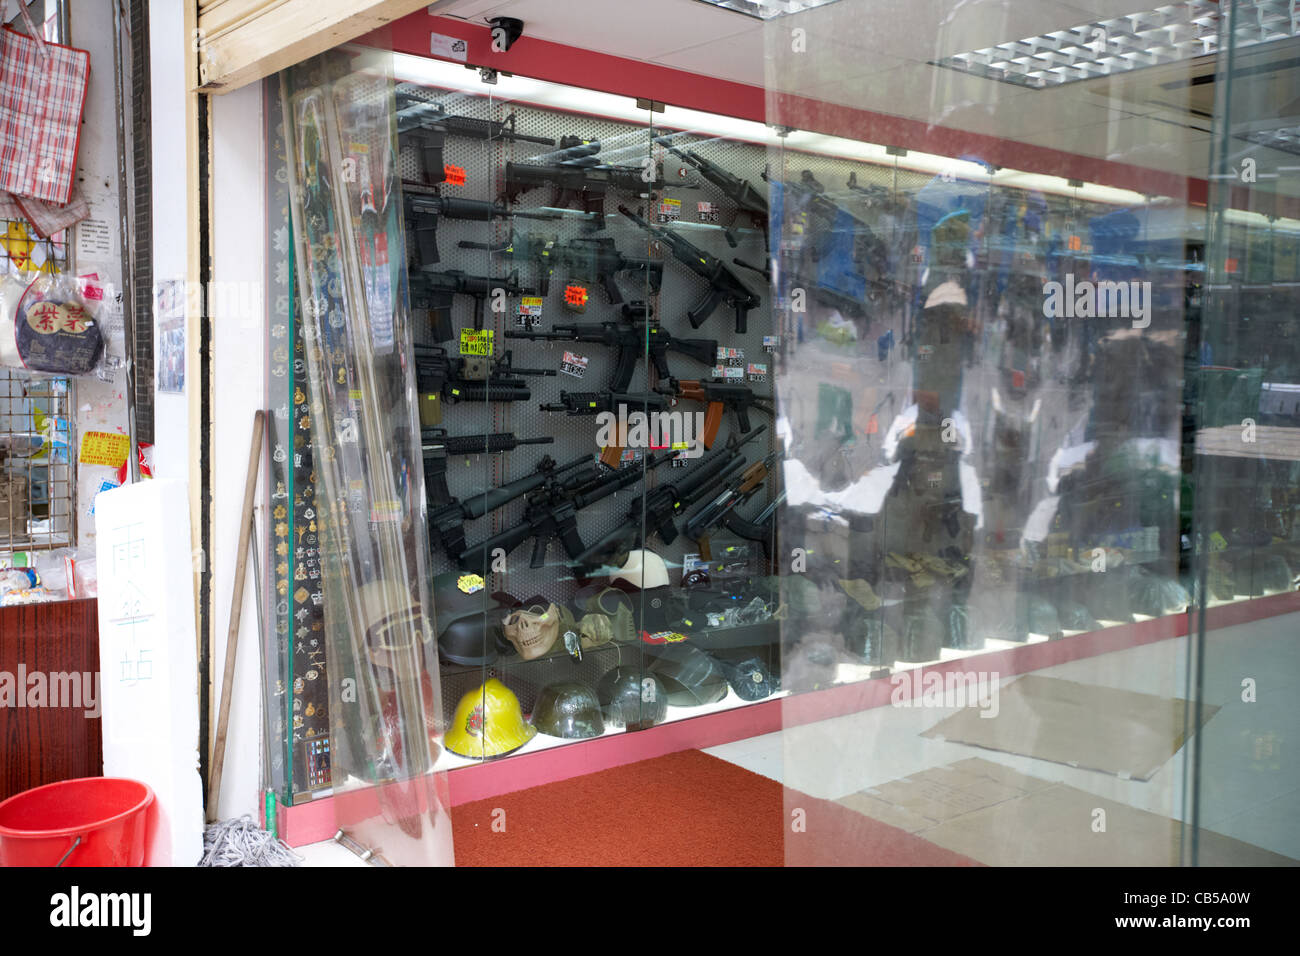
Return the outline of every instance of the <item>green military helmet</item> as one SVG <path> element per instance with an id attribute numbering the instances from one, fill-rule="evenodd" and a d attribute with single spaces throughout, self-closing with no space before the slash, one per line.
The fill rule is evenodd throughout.
<path id="1" fill-rule="evenodd" d="M 546 735 L 568 739 L 581 739 L 601 736 L 605 730 L 598 695 L 589 685 L 578 681 L 562 681 L 547 685 L 539 693 L 531 718 L 532 725 L 540 732 Z"/>

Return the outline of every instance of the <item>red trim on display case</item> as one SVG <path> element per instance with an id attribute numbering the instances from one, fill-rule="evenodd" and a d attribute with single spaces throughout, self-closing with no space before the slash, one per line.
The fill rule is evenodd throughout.
<path id="1" fill-rule="evenodd" d="M 474 66 L 488 66 L 503 72 L 590 90 L 645 99 L 764 123 L 766 109 L 764 89 L 751 85 L 709 77 L 647 62 L 525 36 L 516 41 L 506 53 L 492 52 L 490 28 L 449 17 L 436 17 L 420 10 L 361 40 L 391 48 L 394 52 L 434 59 L 448 59 L 431 54 L 429 34 L 433 32 L 463 40 L 467 43 L 467 63 Z"/>
<path id="2" fill-rule="evenodd" d="M 885 677 L 757 703 L 661 725 L 635 733 L 612 735 L 448 771 L 451 807 L 684 750 L 703 749 L 776 732 L 791 727 L 855 713 L 889 704 L 895 685 Z M 1185 613 L 1102 629 L 1060 640 L 1023 645 L 920 668 L 917 673 L 964 671 L 974 666 L 1005 677 L 1188 635 L 1193 616 Z M 279 809 L 280 835 L 292 847 L 330 839 L 338 828 L 332 797 Z M 1287 592 L 1207 609 L 1206 632 L 1300 611 L 1300 592 Z"/>
<path id="3" fill-rule="evenodd" d="M 1002 166 L 1205 204 L 1208 193 L 1207 181 L 1151 169 L 1017 142 L 986 134 L 947 128 L 904 117 L 874 112 L 791 94 L 773 93 L 770 100 L 762 87 L 705 76 L 670 67 L 525 36 L 504 53 L 492 52 L 489 27 L 448 17 L 432 17 L 426 10 L 414 13 L 362 39 L 372 45 L 415 56 L 446 60 L 430 53 L 430 32 L 466 41 L 466 63 L 536 79 L 637 98 L 764 123 L 770 115 L 797 118 L 798 129 L 873 143 L 907 148 L 943 156 L 975 158 Z"/>

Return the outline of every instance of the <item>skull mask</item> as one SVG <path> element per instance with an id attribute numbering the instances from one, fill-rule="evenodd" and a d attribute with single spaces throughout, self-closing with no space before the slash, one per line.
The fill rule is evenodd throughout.
<path id="1" fill-rule="evenodd" d="M 551 603 L 544 609 L 539 605 L 534 605 L 529 608 L 512 611 L 504 620 L 503 632 L 523 660 L 532 660 L 541 657 L 549 651 L 558 637 L 560 628 L 560 613 L 555 604 Z"/>

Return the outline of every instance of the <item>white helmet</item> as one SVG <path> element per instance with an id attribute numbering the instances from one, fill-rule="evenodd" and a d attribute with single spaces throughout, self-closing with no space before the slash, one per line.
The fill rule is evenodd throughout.
<path id="1" fill-rule="evenodd" d="M 620 569 L 610 577 L 611 583 L 622 582 L 635 588 L 646 590 L 669 585 L 667 566 L 660 556 L 650 550 L 639 549 L 630 551 L 627 559 Z"/>

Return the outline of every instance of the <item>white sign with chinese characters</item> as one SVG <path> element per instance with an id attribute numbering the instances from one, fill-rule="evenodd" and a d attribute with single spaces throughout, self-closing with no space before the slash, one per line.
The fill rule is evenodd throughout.
<path id="1" fill-rule="evenodd" d="M 146 865 L 194 865 L 202 855 L 203 812 L 197 750 L 199 709 L 193 579 L 194 556 L 190 544 L 190 523 L 174 519 L 189 512 L 187 485 L 181 481 L 155 479 L 99 492 L 95 499 L 97 534 L 99 653 L 102 678 L 102 724 L 104 776 L 128 777 L 146 783 L 154 790 L 158 809 L 158 829 L 146 856 Z"/>

